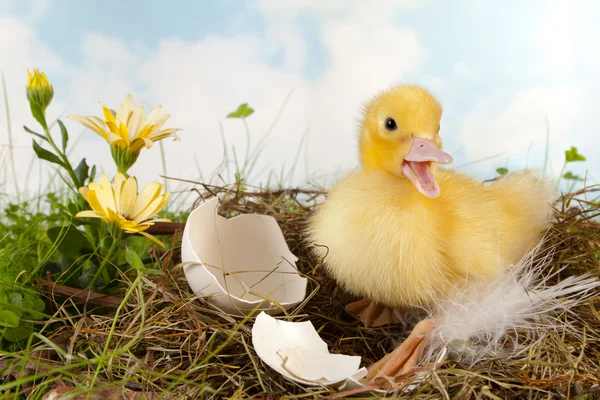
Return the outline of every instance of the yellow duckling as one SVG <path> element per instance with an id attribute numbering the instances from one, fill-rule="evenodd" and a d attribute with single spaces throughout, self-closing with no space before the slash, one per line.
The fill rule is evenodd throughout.
<path id="1" fill-rule="evenodd" d="M 453 161 L 450 155 L 441 150 L 440 125 L 442 107 L 433 95 L 423 88 L 412 85 L 399 85 L 376 96 L 365 108 L 359 140 L 361 169 L 350 174 L 335 185 L 310 220 L 308 236 L 316 254 L 323 259 L 327 271 L 347 290 L 366 299 L 349 305 L 346 310 L 359 315 L 366 326 L 403 321 L 403 312 L 411 308 L 427 308 L 447 293 L 460 279 L 492 281 L 511 265 L 517 263 L 532 246 L 536 244 L 549 226 L 550 204 L 555 199 L 554 184 L 538 177 L 531 171 L 507 174 L 492 185 L 485 185 L 458 172 L 438 168 L 436 164 L 448 164 Z"/>

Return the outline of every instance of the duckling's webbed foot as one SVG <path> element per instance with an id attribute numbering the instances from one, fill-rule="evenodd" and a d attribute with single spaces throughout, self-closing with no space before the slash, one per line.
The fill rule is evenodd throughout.
<path id="1" fill-rule="evenodd" d="M 365 379 L 369 384 L 373 384 L 375 379 L 382 376 L 387 377 L 394 378 L 405 375 L 407 376 L 412 374 L 418 365 L 426 344 L 425 337 L 434 330 L 435 326 L 433 320 L 427 319 L 416 324 L 411 333 L 400 346 L 377 362 L 368 367 L 368 373 Z"/>
<path id="2" fill-rule="evenodd" d="M 388 324 L 395 324 L 399 323 L 406 324 L 406 319 L 403 312 L 399 309 L 394 307 L 387 307 L 368 298 L 348 304 L 345 308 L 347 312 L 359 318 L 363 323 L 365 327 L 375 327 Z"/>

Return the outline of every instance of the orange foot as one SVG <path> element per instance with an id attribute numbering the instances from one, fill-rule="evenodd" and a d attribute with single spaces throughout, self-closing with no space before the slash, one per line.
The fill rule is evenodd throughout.
<path id="1" fill-rule="evenodd" d="M 385 306 L 365 297 L 364 299 L 348 304 L 345 308 L 346 311 L 360 319 L 363 323 L 365 327 L 375 327 L 387 324 L 395 324 L 399 323 L 406 324 L 406 320 L 404 314 L 397 308 Z"/>
<path id="2" fill-rule="evenodd" d="M 409 375 L 414 371 L 418 364 L 425 348 L 425 337 L 434 330 L 435 326 L 433 320 L 427 319 L 416 324 L 411 333 L 402 344 L 393 351 L 385 356 L 380 360 L 368 367 L 368 373 L 366 379 L 372 385 L 375 379 L 382 376 L 393 378 L 404 375 Z"/>

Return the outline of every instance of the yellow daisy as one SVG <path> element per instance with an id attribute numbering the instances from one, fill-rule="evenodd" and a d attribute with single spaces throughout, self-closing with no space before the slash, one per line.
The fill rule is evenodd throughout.
<path id="1" fill-rule="evenodd" d="M 165 248 L 164 244 L 153 236 L 144 231 L 156 222 L 171 222 L 167 219 L 149 219 L 156 214 L 167 204 L 170 193 L 161 194 L 163 187 L 160 183 L 156 182 L 151 183 L 138 193 L 137 180 L 133 177 L 126 178 L 122 173 L 116 173 L 113 186 L 103 173 L 101 177 L 101 184 L 92 181 L 88 187 L 82 187 L 78 190 L 93 209 L 79 212 L 76 217 L 98 218 L 115 225 L 120 229 L 128 233 L 140 233 Z"/>
<path id="2" fill-rule="evenodd" d="M 98 134 L 110 144 L 114 159 L 120 172 L 125 173 L 136 161 L 140 151 L 144 146 L 148 149 L 152 147 L 153 143 L 165 138 L 172 137 L 176 140 L 180 140 L 176 134 L 181 129 L 171 128 L 161 129 L 171 116 L 165 113 L 161 114 L 162 106 L 157 106 L 146 117 L 143 105 L 137 107 L 132 96 L 128 94 L 116 112 L 101 103 L 104 118 L 92 117 L 86 117 L 78 115 L 71 115 L 67 118 L 80 123 Z"/>

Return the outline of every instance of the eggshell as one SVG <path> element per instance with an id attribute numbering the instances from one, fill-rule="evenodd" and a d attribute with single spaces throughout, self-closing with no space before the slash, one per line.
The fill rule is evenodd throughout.
<path id="1" fill-rule="evenodd" d="M 365 377 L 367 372 L 365 368 L 360 368 L 361 357 L 329 353 L 327 345 L 320 337 L 310 321 L 298 322 L 292 322 L 277 320 L 262 311 L 256 318 L 252 331 L 252 343 L 257 354 L 265 363 L 288 379 L 310 386 L 342 387 L 346 389 L 355 388 L 364 386 L 358 381 Z"/>
<path id="2" fill-rule="evenodd" d="M 217 214 L 219 199 L 215 197 L 201 205 L 191 212 L 184 229 L 182 240 L 182 255 L 183 269 L 190 287 L 196 295 L 206 297 L 207 301 L 230 315 L 245 316 L 255 308 L 273 314 L 281 312 L 279 305 L 287 310 L 302 302 L 306 295 L 307 279 L 300 276 L 296 268 L 297 257 L 291 253 L 279 226 L 274 218 L 266 215 L 249 214 L 241 215 L 228 219 Z"/>

